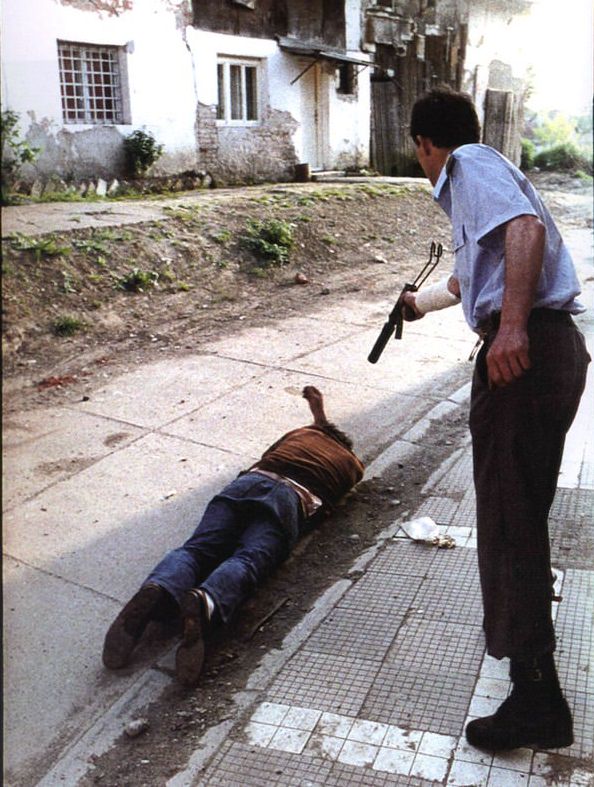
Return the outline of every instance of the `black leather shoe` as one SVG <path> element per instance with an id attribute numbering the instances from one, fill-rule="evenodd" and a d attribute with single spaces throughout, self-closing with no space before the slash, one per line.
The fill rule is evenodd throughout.
<path id="1" fill-rule="evenodd" d="M 128 664 L 131 654 L 142 635 L 147 624 L 152 620 L 158 618 L 170 595 L 160 587 L 155 585 L 147 585 L 140 589 L 124 607 L 110 627 L 105 638 L 102 657 L 103 662 L 106 667 L 113 670 L 120 669 Z"/>
<path id="2" fill-rule="evenodd" d="M 466 737 L 469 744 L 479 749 L 490 751 L 503 751 L 523 747 L 542 749 L 550 749 L 570 746 L 573 742 L 573 725 L 571 713 L 566 700 L 561 694 L 548 704 L 548 708 L 535 707 L 513 692 L 493 715 L 471 721 L 466 728 Z"/>
<path id="3" fill-rule="evenodd" d="M 208 624 L 208 617 L 206 601 L 202 593 L 196 590 L 190 590 L 185 595 L 182 601 L 181 608 L 184 628 L 183 639 L 176 653 L 176 675 L 179 682 L 188 687 L 196 687 L 204 664 L 205 650 L 204 637 Z"/>

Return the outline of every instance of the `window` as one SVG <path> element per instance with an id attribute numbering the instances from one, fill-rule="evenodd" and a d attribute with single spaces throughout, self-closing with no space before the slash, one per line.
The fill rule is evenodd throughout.
<path id="1" fill-rule="evenodd" d="M 217 119 L 229 125 L 243 125 L 259 121 L 258 72 L 258 63 L 227 60 L 221 60 L 217 65 L 218 94 Z"/>
<path id="2" fill-rule="evenodd" d="M 82 124 L 121 124 L 125 122 L 123 102 L 122 75 L 123 48 L 114 46 L 99 46 L 59 41 L 58 46 L 62 110 L 65 123 Z"/>
<path id="3" fill-rule="evenodd" d="M 341 63 L 337 69 L 337 92 L 346 95 L 351 95 L 355 93 L 356 79 L 356 73 L 354 64 L 350 63 Z"/>

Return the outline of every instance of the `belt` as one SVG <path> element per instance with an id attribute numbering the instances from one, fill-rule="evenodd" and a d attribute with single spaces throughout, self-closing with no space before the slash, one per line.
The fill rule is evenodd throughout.
<path id="1" fill-rule="evenodd" d="M 248 472 L 258 473 L 285 484 L 289 486 L 299 497 L 303 512 L 306 518 L 312 516 L 323 504 L 321 499 L 302 485 L 289 478 L 270 471 L 261 469 L 256 466 L 251 468 Z"/>
<path id="2" fill-rule="evenodd" d="M 568 311 L 545 308 L 536 308 L 531 311 L 529 317 L 529 323 L 533 322 L 552 323 L 572 325 L 573 323 L 572 316 Z M 478 332 L 483 338 L 493 331 L 499 328 L 501 316 L 501 312 L 498 311 L 493 313 L 479 323 Z"/>

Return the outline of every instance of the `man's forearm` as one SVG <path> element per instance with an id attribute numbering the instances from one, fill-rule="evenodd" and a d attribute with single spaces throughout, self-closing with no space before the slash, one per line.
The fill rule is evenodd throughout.
<path id="1" fill-rule="evenodd" d="M 503 299 L 499 329 L 486 357 L 489 380 L 491 385 L 495 387 L 506 385 L 522 376 L 531 366 L 527 325 L 530 312 L 533 306 L 538 282 L 542 268 L 545 233 L 543 224 L 534 216 L 524 215 L 510 221 L 506 227 L 505 248 L 505 275 Z"/>
<path id="2" fill-rule="evenodd" d="M 534 302 L 536 290 L 542 268 L 545 236 L 544 226 L 536 216 L 524 215 L 514 219 L 507 224 L 505 238 L 505 278 L 501 317 L 501 324 L 510 327 L 525 327 Z"/>

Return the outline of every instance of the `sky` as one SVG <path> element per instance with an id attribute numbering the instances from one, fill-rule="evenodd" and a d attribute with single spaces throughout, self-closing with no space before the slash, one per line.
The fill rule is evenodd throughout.
<path id="1" fill-rule="evenodd" d="M 575 115 L 591 113 L 593 88 L 593 0 L 535 0 L 530 16 L 524 21 L 522 38 L 526 60 L 532 62 L 534 71 L 534 92 L 528 102 L 529 107 L 539 112 L 556 109 L 564 114 Z"/>

